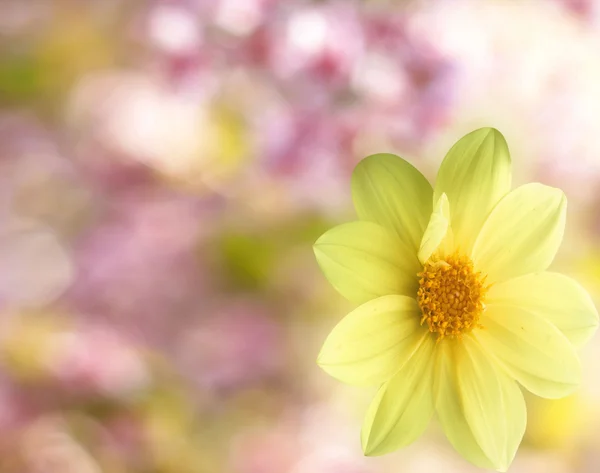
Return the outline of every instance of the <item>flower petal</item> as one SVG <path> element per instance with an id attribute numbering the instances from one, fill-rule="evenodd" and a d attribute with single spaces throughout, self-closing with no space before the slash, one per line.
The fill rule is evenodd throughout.
<path id="1" fill-rule="evenodd" d="M 432 196 L 433 192 L 431 186 L 424 176 L 408 162 L 397 156 L 390 154 L 376 154 L 363 159 L 356 167 L 352 176 L 352 194 L 356 210 L 360 219 L 374 222 L 394 231 L 405 245 L 417 252 L 432 210 Z"/>
<path id="2" fill-rule="evenodd" d="M 527 389 L 538 396 L 546 398 L 560 398 L 572 393 L 581 382 L 581 369 L 579 360 L 574 348 L 567 338 L 552 324 L 540 316 L 517 307 L 506 307 L 489 305 L 480 321 L 484 329 L 474 332 L 475 336 L 485 348 L 495 356 L 512 376 Z"/>
<path id="3" fill-rule="evenodd" d="M 591 338 L 598 326 L 598 313 L 590 296 L 585 289 L 574 280 L 561 274 L 549 272 L 526 274 L 491 286 L 486 299 L 489 305 L 502 307 L 508 310 L 514 307 L 518 307 L 528 313 L 532 313 L 552 323 L 576 346 L 581 346 Z"/>
<path id="4" fill-rule="evenodd" d="M 503 198 L 494 209 L 485 223 L 475 243 L 472 254 L 475 266 L 487 275 L 490 282 L 498 282 L 529 273 L 545 270 L 553 260 L 563 237 L 566 215 L 566 199 L 561 190 L 540 184 L 534 183 L 519 187 Z"/>
<path id="5" fill-rule="evenodd" d="M 446 339 L 438 344 L 436 383 L 436 411 L 447 437 L 457 451 L 469 461 L 480 467 L 506 471 L 513 459 L 524 433 L 526 422 L 526 409 L 522 394 L 516 383 L 494 364 L 474 339 L 470 336 L 464 336 L 462 340 Z"/>
<path id="6" fill-rule="evenodd" d="M 419 251 L 418 258 L 424 264 L 436 250 L 441 247 L 449 253 L 453 244 L 453 234 L 450 225 L 450 211 L 448 199 L 446 194 L 442 194 L 435 206 L 424 234 Z"/>
<path id="7" fill-rule="evenodd" d="M 430 334 L 425 332 L 422 336 L 421 344 L 414 354 L 394 376 L 380 388 L 367 413 L 361 434 L 361 440 L 364 453 L 369 456 L 380 455 L 394 451 L 413 442 L 423 433 L 427 426 L 433 413 L 433 360 L 435 345 L 434 339 Z"/>
<path id="8" fill-rule="evenodd" d="M 406 362 L 415 350 L 425 330 L 420 324 L 420 311 L 415 300 L 406 296 L 388 295 L 365 303 L 350 313 L 334 328 L 325 341 L 317 361 L 321 368 L 336 379 L 349 384 L 362 385 L 378 385 L 390 379 Z"/>
<path id="9" fill-rule="evenodd" d="M 453 214 L 452 225 L 455 237 L 463 252 L 469 253 L 485 220 L 493 208 L 502 197 L 511 190 L 511 162 L 508 147 L 504 138 L 500 132 L 492 128 L 481 128 L 470 133 L 459 140 L 448 152 L 439 169 L 434 192 L 434 201 L 438 200 L 443 193 L 447 194 Z"/>
<path id="10" fill-rule="evenodd" d="M 318 262 L 323 272 L 332 285 L 345 297 L 354 303 L 362 303 L 383 295 L 394 294 L 415 295 L 418 287 L 418 273 L 421 268 L 415 253 L 402 244 L 396 235 L 388 231 L 381 226 L 371 222 L 358 221 L 340 225 L 328 231 L 320 237 L 314 245 L 314 251 Z"/>

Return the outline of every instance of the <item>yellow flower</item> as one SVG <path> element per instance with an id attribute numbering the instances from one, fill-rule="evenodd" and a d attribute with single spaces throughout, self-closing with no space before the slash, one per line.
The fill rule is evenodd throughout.
<path id="1" fill-rule="evenodd" d="M 547 271 L 563 238 L 567 201 L 561 190 L 535 183 L 511 190 L 511 163 L 506 141 L 497 130 L 486 128 L 467 134 L 450 149 L 441 166 L 434 189 L 416 168 L 397 156 L 383 153 L 367 157 L 356 167 L 352 179 L 352 194 L 359 221 L 343 224 L 324 233 L 313 246 L 317 260 L 328 280 L 345 298 L 360 305 L 332 329 L 317 360 L 326 372 L 344 383 L 381 386 L 365 417 L 361 438 L 365 455 L 381 455 L 407 445 L 421 435 L 435 412 L 448 439 L 459 453 L 477 466 L 505 471 L 513 460 L 526 426 L 526 407 L 518 383 L 538 396 L 557 399 L 573 392 L 581 381 L 581 370 L 576 348 L 588 340 L 598 326 L 598 314 L 587 292 L 571 278 Z"/>

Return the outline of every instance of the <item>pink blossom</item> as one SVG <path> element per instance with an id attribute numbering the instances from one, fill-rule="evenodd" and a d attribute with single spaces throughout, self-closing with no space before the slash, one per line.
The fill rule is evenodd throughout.
<path id="1" fill-rule="evenodd" d="M 283 364 L 281 330 L 277 323 L 270 318 L 265 309 L 255 302 L 243 299 L 232 302 L 218 303 L 206 309 L 207 313 L 192 327 L 182 334 L 178 349 L 175 355 L 176 361 L 182 372 L 195 383 L 197 387 L 216 391 L 227 390 L 260 381 L 277 374 Z"/>
<path id="2" fill-rule="evenodd" d="M 206 280 L 199 259 L 194 258 L 194 248 L 201 231 L 208 229 L 202 220 L 203 211 L 194 200 L 161 193 L 155 193 L 148 189 L 142 193 L 134 192 L 121 198 L 107 209 L 105 216 L 74 246 L 74 257 L 80 276 L 65 298 L 65 302 L 76 311 L 95 319 L 109 321 L 136 338 L 155 343 L 170 342 L 188 311 L 202 296 Z"/>
<path id="3" fill-rule="evenodd" d="M 132 396 L 147 386 L 150 380 L 148 371 L 135 346 L 129 343 L 117 332 L 107 327 L 96 325 L 89 325 L 53 334 L 51 351 L 46 362 L 51 376 L 61 390 L 65 390 L 70 394 L 78 393 L 118 399 Z"/>

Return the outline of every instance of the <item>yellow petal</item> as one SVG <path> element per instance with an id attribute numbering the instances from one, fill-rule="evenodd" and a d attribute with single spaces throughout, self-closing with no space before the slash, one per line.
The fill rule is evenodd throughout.
<path id="1" fill-rule="evenodd" d="M 417 273 L 421 269 L 415 252 L 407 249 L 400 241 L 396 235 L 388 231 L 381 226 L 371 222 L 358 221 L 340 225 L 328 231 L 319 238 L 313 247 L 318 262 L 323 272 L 332 285 L 345 297 L 354 303 L 362 303 L 383 295 L 394 294 L 415 295 L 418 287 Z"/>
<path id="2" fill-rule="evenodd" d="M 350 313 L 334 328 L 325 341 L 317 361 L 321 368 L 336 379 L 349 384 L 362 385 L 378 385 L 390 379 L 407 361 L 417 347 L 425 329 L 420 324 L 420 311 L 415 300 L 406 296 L 390 295 L 367 302 Z"/>
<path id="3" fill-rule="evenodd" d="M 447 253 L 451 253 L 453 244 L 453 234 L 450 225 L 450 211 L 448 199 L 446 194 L 442 194 L 435 206 L 424 234 L 419 251 L 418 256 L 419 260 L 424 263 L 428 260 L 433 253 L 441 247 Z"/>
<path id="4" fill-rule="evenodd" d="M 411 443 L 419 437 L 426 428 L 433 413 L 433 359 L 435 344 L 434 339 L 431 334 L 424 332 L 421 344 L 414 354 L 394 376 L 393 378 L 382 386 L 368 409 L 361 434 L 362 447 L 365 455 L 380 455 L 394 451 Z"/>
<path id="5" fill-rule="evenodd" d="M 472 256 L 476 268 L 488 276 L 488 282 L 498 282 L 529 273 L 543 271 L 550 265 L 562 240 L 566 215 L 566 199 L 561 190 L 540 184 L 532 183 L 517 188 L 502 199 L 494 209 L 485 223 L 474 245 Z"/>
<path id="6" fill-rule="evenodd" d="M 436 398 L 435 399 L 436 411 L 447 437 L 457 451 L 469 461 L 480 467 L 506 471 L 513 459 L 524 433 L 526 422 L 526 409 L 522 394 L 516 383 L 494 364 L 474 339 L 470 336 L 465 336 L 462 340 L 446 339 L 438 344 L 437 369 L 435 383 Z"/>
<path id="7" fill-rule="evenodd" d="M 567 338 L 552 324 L 540 316 L 517 307 L 506 308 L 501 306 L 489 305 L 480 321 L 485 329 L 474 331 L 475 337 L 480 341 L 481 345 L 498 359 L 506 369 L 508 373 L 532 393 L 545 398 L 560 398 L 572 393 L 581 382 L 581 369 L 579 360 L 574 348 Z"/>
<path id="8" fill-rule="evenodd" d="M 432 210 L 432 196 L 433 192 L 430 184 L 420 172 L 400 157 L 390 154 L 376 154 L 363 159 L 356 167 L 352 176 L 352 194 L 356 210 L 360 219 L 378 223 L 395 232 L 404 244 L 417 253 Z"/>
<path id="9" fill-rule="evenodd" d="M 511 279 L 507 281 L 493 285 L 488 292 L 487 299 L 488 305 L 501 307 L 508 310 L 516 306 L 528 313 L 532 313 L 552 323 L 576 346 L 581 346 L 591 338 L 598 326 L 598 313 L 590 296 L 583 287 L 571 278 L 557 273 L 547 272 L 529 274 Z"/>
<path id="10" fill-rule="evenodd" d="M 435 186 L 434 201 L 438 200 L 443 193 L 447 194 L 452 210 L 452 227 L 457 244 L 465 254 L 469 253 L 485 220 L 493 208 L 502 197 L 511 190 L 511 160 L 506 142 L 501 133 L 492 128 L 482 128 L 469 133 L 457 142 L 449 151 L 440 167 Z"/>

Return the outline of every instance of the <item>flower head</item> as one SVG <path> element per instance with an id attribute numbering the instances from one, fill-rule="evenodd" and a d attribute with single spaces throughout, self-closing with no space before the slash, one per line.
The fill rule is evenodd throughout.
<path id="1" fill-rule="evenodd" d="M 371 155 L 358 164 L 352 178 L 352 193 L 359 220 L 335 227 L 320 237 L 313 248 L 325 276 L 344 297 L 361 305 L 338 323 L 326 340 L 317 362 L 327 373 L 348 384 L 381 386 L 367 413 L 361 438 L 365 455 L 382 455 L 411 443 L 425 430 L 434 411 L 454 448 L 475 465 L 505 471 L 513 459 L 526 427 L 526 407 L 519 384 L 538 396 L 557 399 L 575 391 L 580 381 L 581 371 L 576 348 L 589 339 L 598 326 L 598 314 L 587 292 L 569 277 L 547 271 L 563 238 L 567 201 L 561 190 L 535 183 L 511 190 L 511 161 L 505 138 L 495 129 L 484 128 L 466 135 L 452 147 L 441 165 L 434 189 L 412 165 L 392 154 Z"/>

